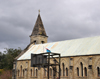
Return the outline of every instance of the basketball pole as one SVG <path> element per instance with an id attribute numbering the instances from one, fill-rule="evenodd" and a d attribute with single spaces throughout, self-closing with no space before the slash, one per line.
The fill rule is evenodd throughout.
<path id="1" fill-rule="evenodd" d="M 50 59 L 50 53 L 48 53 L 48 79 L 49 79 L 49 71 Z"/>
<path id="2" fill-rule="evenodd" d="M 60 61 L 61 63 L 60 58 L 60 53 L 59 56 L 59 79 L 60 79 L 61 70 L 60 69 Z"/>

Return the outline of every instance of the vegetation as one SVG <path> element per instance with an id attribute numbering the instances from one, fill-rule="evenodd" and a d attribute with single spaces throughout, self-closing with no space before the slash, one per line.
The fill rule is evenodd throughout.
<path id="1" fill-rule="evenodd" d="M 12 72 L 11 72 L 13 68 L 13 66 L 14 58 L 18 56 L 21 52 L 22 51 L 21 48 L 16 49 L 10 48 L 11 49 L 6 49 L 6 51 L 2 52 L 0 52 L 0 79 L 11 79 Z"/>
<path id="2" fill-rule="evenodd" d="M 3 71 L 1 75 L 0 74 L 0 79 L 12 79 L 12 71 L 10 70 L 7 70 Z"/>
<path id="3" fill-rule="evenodd" d="M 0 69 L 0 74 L 2 74 L 3 70 L 4 69 Z"/>

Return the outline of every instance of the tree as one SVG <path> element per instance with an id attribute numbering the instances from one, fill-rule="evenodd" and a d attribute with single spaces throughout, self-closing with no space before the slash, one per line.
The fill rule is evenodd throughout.
<path id="1" fill-rule="evenodd" d="M 22 48 L 14 49 L 13 48 L 7 49 L 6 47 L 6 51 L 5 51 L 2 53 L 0 53 L 0 69 L 4 69 L 11 70 L 13 67 L 14 58 L 20 54 L 22 50 L 20 49 Z"/>

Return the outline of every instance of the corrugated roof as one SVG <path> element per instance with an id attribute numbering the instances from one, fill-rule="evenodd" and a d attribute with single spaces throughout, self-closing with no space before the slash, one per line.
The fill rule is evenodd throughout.
<path id="1" fill-rule="evenodd" d="M 85 55 L 96 54 L 100 54 L 100 36 L 95 36 L 97 37 L 91 37 L 78 39 L 68 40 L 64 41 L 56 42 L 49 43 L 41 44 L 34 45 L 28 50 L 20 57 L 17 59 L 20 60 L 31 59 L 31 53 L 35 54 L 42 53 L 43 53 L 43 47 L 45 47 L 51 50 L 51 52 L 58 53 L 62 54 L 60 55 L 63 56 L 70 56 Z"/>

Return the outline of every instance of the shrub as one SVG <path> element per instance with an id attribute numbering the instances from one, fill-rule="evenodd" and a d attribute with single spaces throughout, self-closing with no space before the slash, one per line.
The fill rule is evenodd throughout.
<path id="1" fill-rule="evenodd" d="M 2 74 L 4 70 L 2 69 L 0 69 L 0 76 Z"/>
<path id="2" fill-rule="evenodd" d="M 10 70 L 5 70 L 7 71 L 2 71 L 4 72 L 0 75 L 0 79 L 12 79 L 12 71 Z"/>

